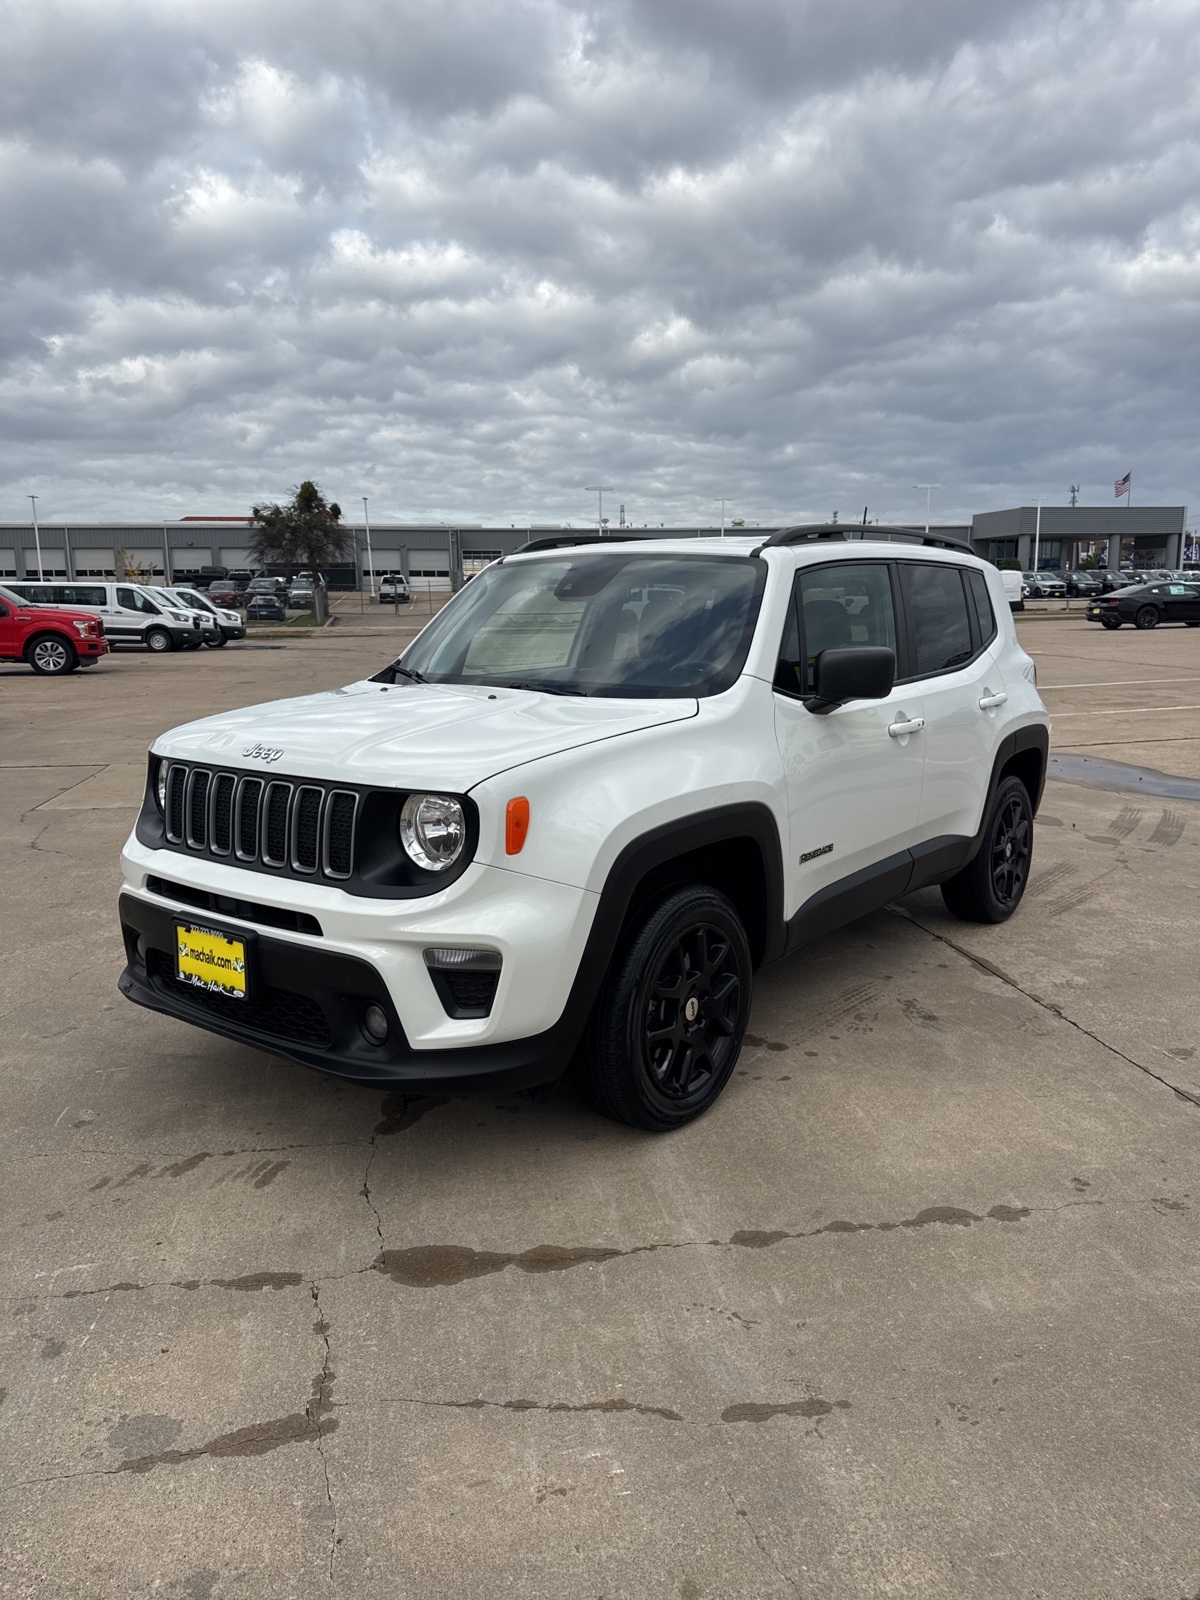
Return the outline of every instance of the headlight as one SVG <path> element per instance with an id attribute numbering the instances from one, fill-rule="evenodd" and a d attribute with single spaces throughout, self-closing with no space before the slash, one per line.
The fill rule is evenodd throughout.
<path id="1" fill-rule="evenodd" d="M 401 812 L 399 827 L 400 842 L 410 859 L 425 871 L 440 872 L 452 866 L 460 858 L 466 842 L 466 820 L 461 804 L 451 797 L 434 794 L 413 794 L 406 800 Z"/>
<path id="2" fill-rule="evenodd" d="M 174 610 L 170 610 L 167 614 L 174 620 L 178 622 L 187 622 L 191 621 L 191 617 L 189 613 L 182 612 Z"/>
<path id="3" fill-rule="evenodd" d="M 79 620 L 75 620 L 74 625 L 78 633 L 81 637 L 85 637 L 93 632 L 93 624 L 87 621 Z"/>
<path id="4" fill-rule="evenodd" d="M 168 764 L 166 760 L 159 760 L 155 781 L 155 790 L 157 802 L 160 812 L 165 815 L 165 808 L 168 770 Z"/>

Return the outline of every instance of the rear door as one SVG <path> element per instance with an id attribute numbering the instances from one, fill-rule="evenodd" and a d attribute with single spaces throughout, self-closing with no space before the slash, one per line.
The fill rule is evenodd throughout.
<path id="1" fill-rule="evenodd" d="M 1200 621 L 1200 586 L 1176 582 L 1166 585 L 1166 602 L 1165 619 L 1174 622 L 1187 622 Z"/>
<path id="2" fill-rule="evenodd" d="M 998 662 L 999 634 L 982 571 L 947 562 L 907 560 L 898 562 L 899 584 L 904 609 L 908 650 L 903 669 L 906 685 L 921 692 L 925 705 L 924 772 L 919 821 L 914 836 L 914 854 L 923 854 L 916 848 L 972 838 L 979 828 L 1008 696 Z"/>
<path id="3" fill-rule="evenodd" d="M 813 692 L 815 661 L 823 649 L 860 644 L 898 648 L 897 608 L 889 562 L 845 561 L 802 567 L 797 574 L 776 676 L 774 700 L 776 735 L 785 770 L 789 808 L 790 843 L 785 879 L 788 917 L 821 893 L 857 892 L 851 880 L 860 880 L 866 908 L 903 891 L 911 869 L 907 851 L 919 815 L 924 749 L 921 730 L 924 699 L 913 683 L 896 689 L 883 701 L 852 701 L 822 715 L 807 710 L 802 699 Z"/>

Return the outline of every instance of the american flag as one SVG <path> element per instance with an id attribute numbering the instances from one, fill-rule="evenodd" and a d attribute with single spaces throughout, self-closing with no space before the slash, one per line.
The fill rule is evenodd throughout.
<path id="1" fill-rule="evenodd" d="M 1125 494 L 1129 491 L 1131 482 L 1131 472 L 1115 482 L 1114 489 L 1114 496 L 1119 497 Z"/>

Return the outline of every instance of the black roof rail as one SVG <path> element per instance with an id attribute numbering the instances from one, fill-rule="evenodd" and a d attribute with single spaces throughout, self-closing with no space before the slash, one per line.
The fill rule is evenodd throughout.
<path id="1" fill-rule="evenodd" d="M 821 540 L 903 542 L 951 550 L 972 555 L 977 554 L 969 542 L 940 533 L 927 533 L 919 528 L 845 523 L 798 525 L 778 529 L 752 552 L 756 556 L 767 548 L 793 545 Z"/>
<path id="2" fill-rule="evenodd" d="M 511 554 L 520 554 L 534 551 L 594 544 L 612 544 L 650 539 L 657 535 L 642 532 L 636 533 L 623 531 L 617 534 L 573 533 L 546 536 L 530 540 Z"/>

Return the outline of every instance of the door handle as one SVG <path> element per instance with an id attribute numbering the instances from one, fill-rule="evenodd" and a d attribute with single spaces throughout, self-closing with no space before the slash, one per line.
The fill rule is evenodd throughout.
<path id="1" fill-rule="evenodd" d="M 987 693 L 978 702 L 980 709 L 987 710 L 994 708 L 1006 703 L 1008 697 L 1006 693 L 1000 692 L 995 694 Z"/>
<path id="2" fill-rule="evenodd" d="M 889 736 L 897 739 L 921 730 L 925 724 L 924 718 L 912 718 L 914 719 L 903 720 L 889 725 L 888 730 Z"/>

